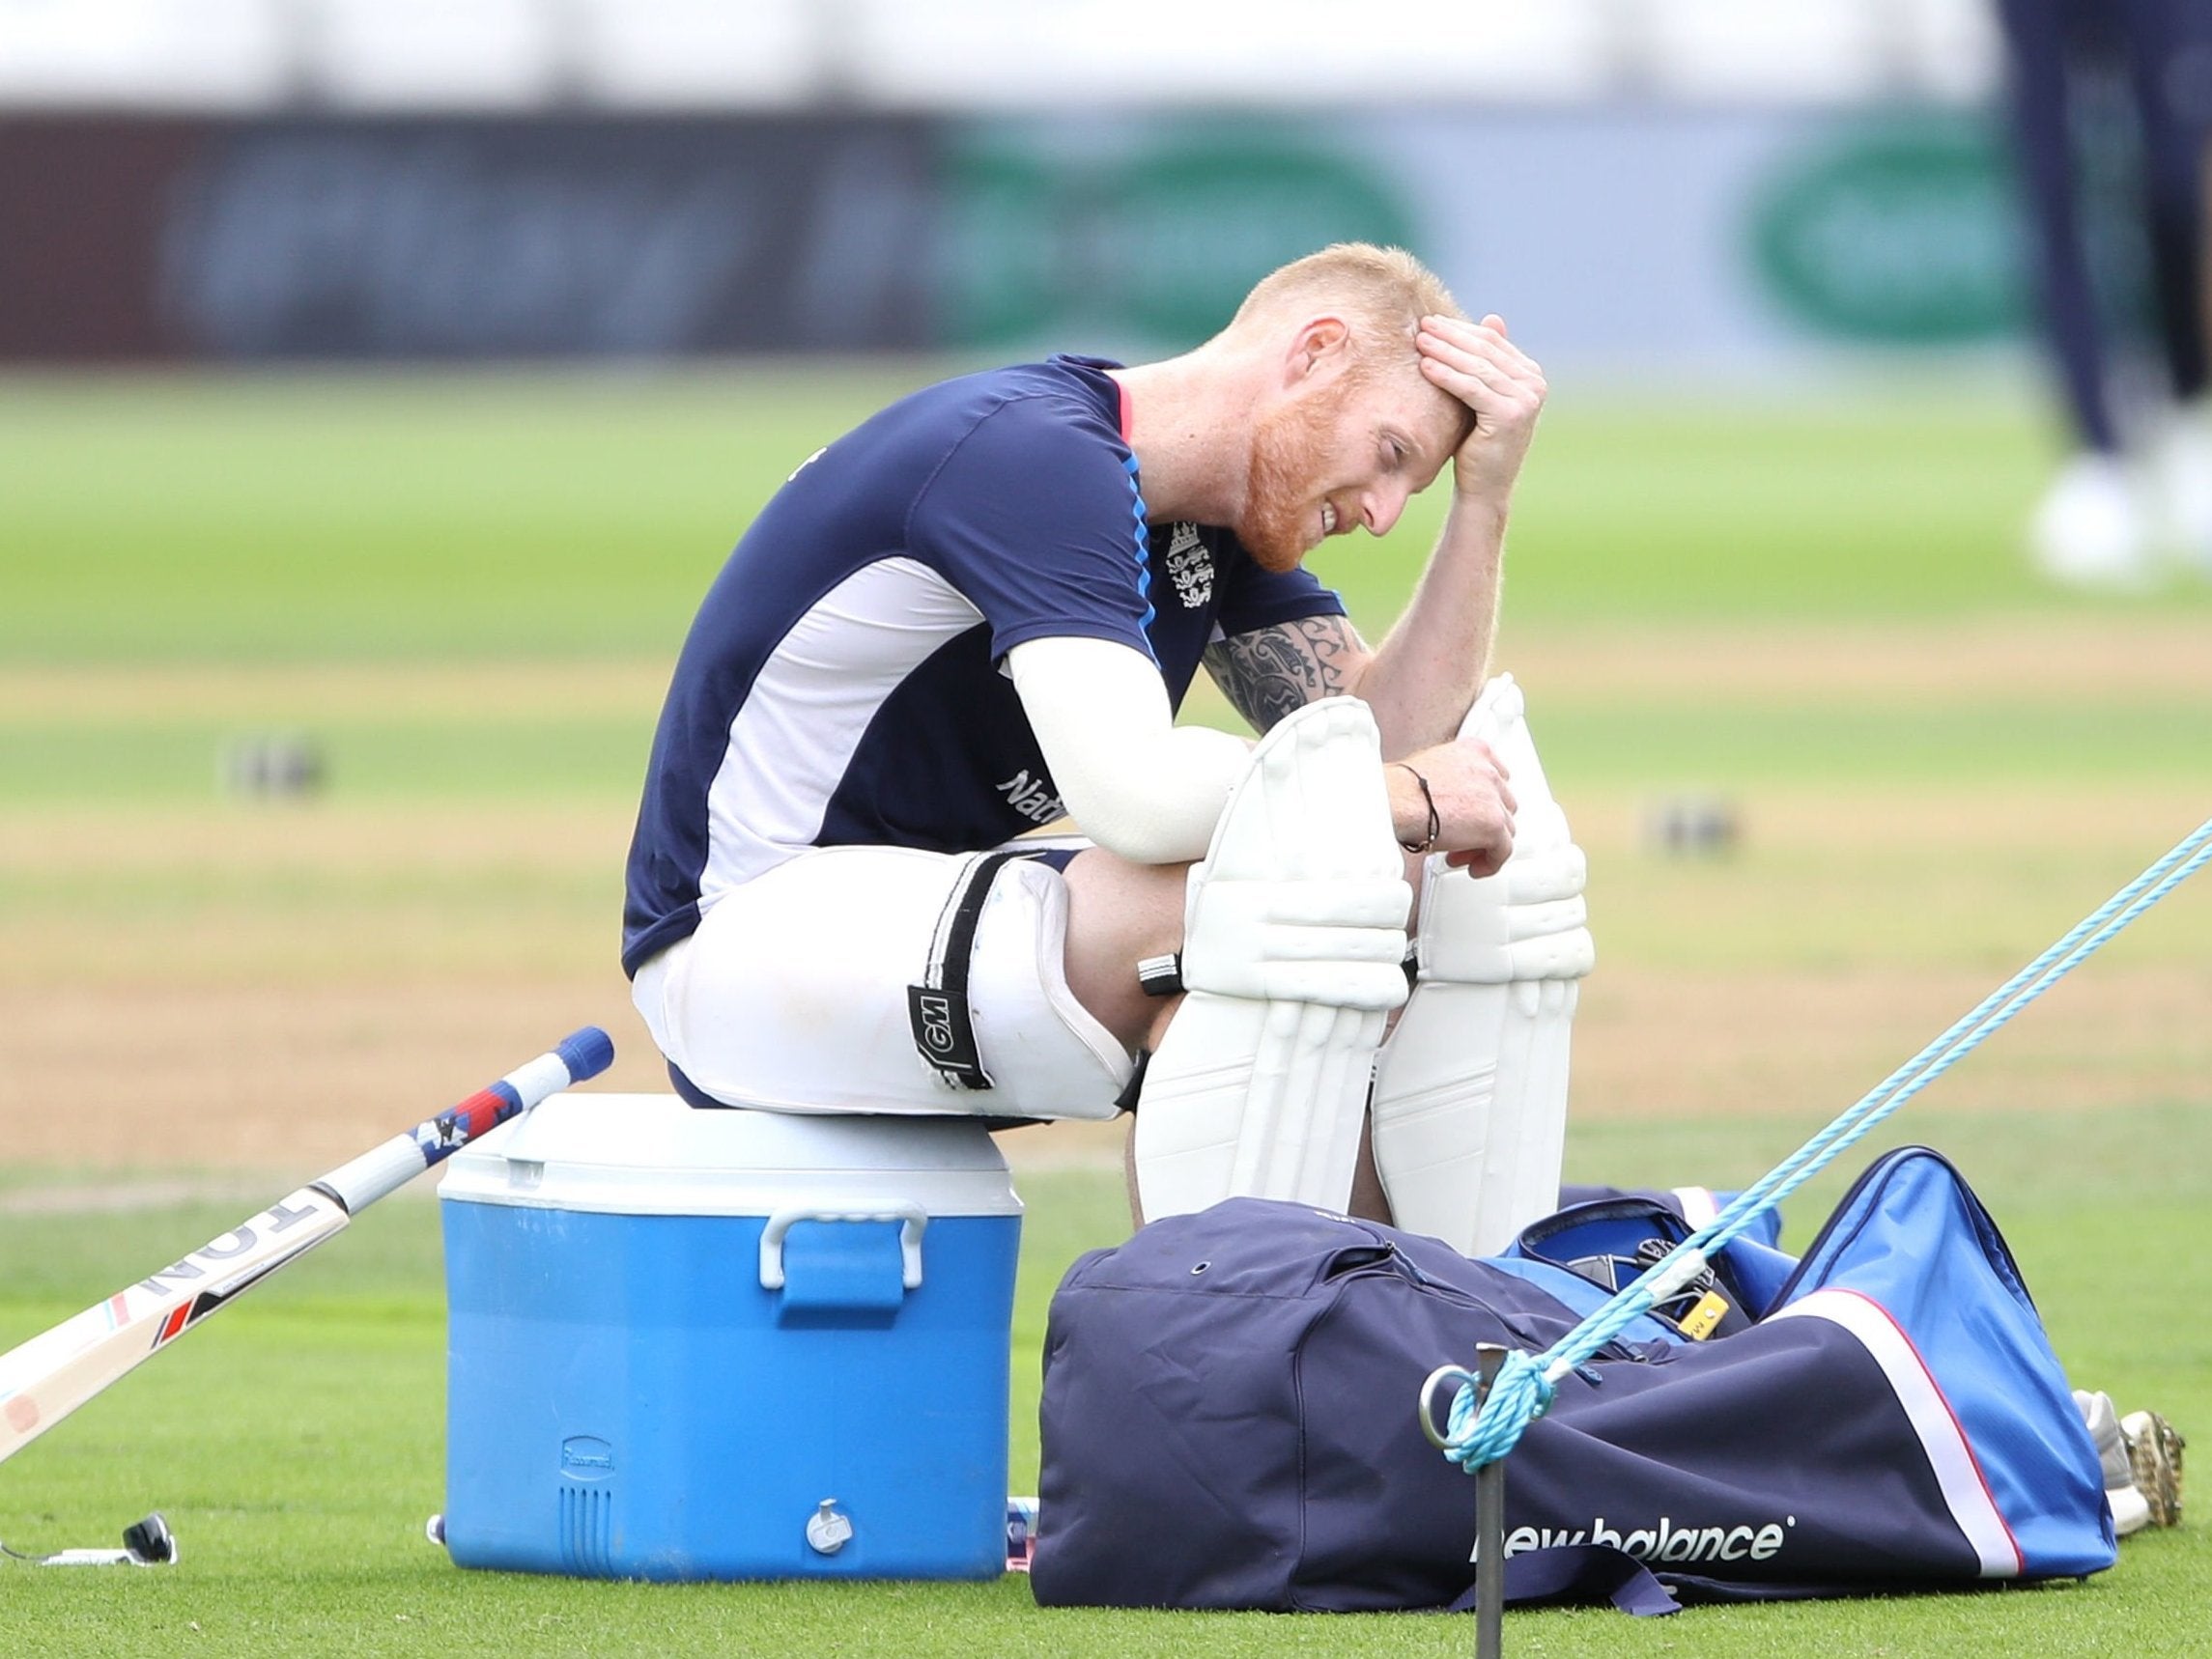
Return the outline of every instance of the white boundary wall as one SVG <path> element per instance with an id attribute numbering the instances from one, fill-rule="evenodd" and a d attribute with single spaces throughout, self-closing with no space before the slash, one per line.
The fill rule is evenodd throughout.
<path id="1" fill-rule="evenodd" d="M 865 109 L 1029 111 L 1082 106 L 1576 105 L 1628 99 L 1757 105 L 1980 101 L 1994 89 L 2000 56 L 1989 0 L 1275 0 L 1263 9 L 1236 0 L 0 0 L 0 108 L 235 111 L 787 110 L 832 103 Z"/>

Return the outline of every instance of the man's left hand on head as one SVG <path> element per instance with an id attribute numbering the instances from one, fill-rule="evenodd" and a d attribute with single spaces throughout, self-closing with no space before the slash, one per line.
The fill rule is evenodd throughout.
<path id="1" fill-rule="evenodd" d="M 1508 338 L 1504 319 L 1491 313 L 1477 323 L 1440 315 L 1422 319 L 1416 341 L 1424 377 L 1474 411 L 1474 425 L 1454 457 L 1456 494 L 1503 508 L 1529 447 L 1547 389 L 1541 367 Z"/>

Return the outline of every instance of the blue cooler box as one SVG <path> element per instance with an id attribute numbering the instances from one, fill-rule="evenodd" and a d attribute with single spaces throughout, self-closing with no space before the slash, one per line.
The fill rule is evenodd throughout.
<path id="1" fill-rule="evenodd" d="M 566 1093 L 454 1156 L 440 1186 L 449 1308 L 446 1547 L 462 1566 L 657 1580 L 840 1577 L 981 1579 L 1005 1570 L 1009 1336 L 1021 1209 L 995 1143 L 976 1120 L 695 1111 L 673 1096 Z"/>

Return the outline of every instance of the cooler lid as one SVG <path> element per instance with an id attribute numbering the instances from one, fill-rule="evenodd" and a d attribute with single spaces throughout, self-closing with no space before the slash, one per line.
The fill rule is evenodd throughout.
<path id="1" fill-rule="evenodd" d="M 982 1124 L 975 1118 L 793 1113 L 693 1108 L 673 1094 L 626 1094 L 567 1091 L 465 1147 L 447 1162 L 439 1195 L 449 1200 L 635 1215 L 768 1216 L 800 1201 L 850 1210 L 916 1203 L 929 1216 L 1000 1216 L 1021 1212 L 1004 1159 Z"/>

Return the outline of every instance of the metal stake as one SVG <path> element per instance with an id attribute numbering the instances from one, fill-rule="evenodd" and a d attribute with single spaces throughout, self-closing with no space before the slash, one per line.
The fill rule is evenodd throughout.
<path id="1" fill-rule="evenodd" d="M 1485 1465 L 1476 1474 L 1476 1659 L 1502 1659 L 1502 1618 L 1504 1592 L 1505 1468 L 1503 1459 Z M 1503 1365 L 1508 1350 L 1500 1344 L 1481 1343 L 1476 1348 L 1477 1408 L 1486 1400 Z"/>

